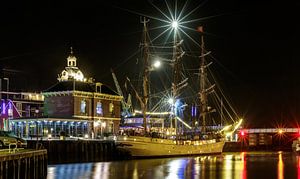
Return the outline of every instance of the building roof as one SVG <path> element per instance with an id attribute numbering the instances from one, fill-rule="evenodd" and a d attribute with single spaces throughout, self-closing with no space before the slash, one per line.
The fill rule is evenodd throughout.
<path id="1" fill-rule="evenodd" d="M 62 81 L 55 84 L 49 88 L 43 91 L 44 92 L 54 92 L 69 91 L 73 91 L 73 90 L 77 91 L 92 92 L 96 92 L 96 87 L 95 83 L 84 82 L 76 81 Z M 116 92 L 107 86 L 103 84 L 101 86 L 101 93 L 106 94 L 114 95 L 118 95 Z M 73 89 L 74 88 L 76 89 Z"/>
<path id="2" fill-rule="evenodd" d="M 71 46 L 71 51 L 69 57 L 67 59 L 67 65 L 63 71 L 58 76 L 58 81 L 70 81 L 68 80 L 74 81 L 72 80 L 79 81 L 87 81 L 83 74 L 80 70 L 76 65 L 77 58 L 73 55 L 73 50 Z"/>

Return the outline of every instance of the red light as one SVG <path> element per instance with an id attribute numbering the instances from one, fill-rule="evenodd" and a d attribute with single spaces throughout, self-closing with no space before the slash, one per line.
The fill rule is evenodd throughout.
<path id="1" fill-rule="evenodd" d="M 245 134 L 245 132 L 243 131 L 241 131 L 241 136 L 244 136 Z"/>

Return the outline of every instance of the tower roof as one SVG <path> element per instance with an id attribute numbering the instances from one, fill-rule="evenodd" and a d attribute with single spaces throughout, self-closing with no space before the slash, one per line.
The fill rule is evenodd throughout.
<path id="1" fill-rule="evenodd" d="M 70 54 L 67 59 L 67 66 L 65 68 L 61 73 L 62 74 L 58 74 L 58 81 L 70 81 L 68 80 L 74 81 L 72 80 L 79 81 L 86 81 L 83 74 L 79 68 L 77 66 L 77 59 L 74 55 L 73 53 L 73 49 L 74 48 L 70 47 Z"/>

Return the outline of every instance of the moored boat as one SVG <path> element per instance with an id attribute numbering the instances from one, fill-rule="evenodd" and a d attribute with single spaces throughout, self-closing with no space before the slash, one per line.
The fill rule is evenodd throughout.
<path id="1" fill-rule="evenodd" d="M 225 142 L 225 137 L 232 135 L 235 130 L 241 125 L 241 120 L 231 125 L 222 126 L 217 130 L 211 130 L 206 126 L 213 124 L 212 114 L 219 110 L 220 123 L 226 121 L 223 118 L 228 110 L 223 110 L 223 102 L 216 92 L 217 85 L 211 83 L 208 77 L 208 68 L 212 62 L 206 62 L 205 57 L 211 53 L 204 49 L 203 28 L 200 28 L 201 40 L 201 55 L 196 57 L 200 63 L 193 63 L 197 65 L 197 80 L 189 80 L 196 83 L 197 88 L 193 89 L 194 93 L 192 98 L 193 102 L 189 105 L 185 102 L 180 102 L 183 89 L 187 88 L 189 79 L 183 73 L 182 57 L 185 56 L 182 46 L 183 41 L 178 34 L 178 23 L 174 20 L 170 23 L 173 29 L 174 35 L 172 46 L 172 57 L 169 61 L 172 69 L 172 76 L 167 78 L 172 79 L 169 90 L 171 94 L 169 99 L 168 126 L 163 123 L 160 129 L 154 129 L 153 125 L 147 125 L 151 120 L 152 113 L 148 112 L 150 95 L 150 83 L 149 74 L 151 70 L 149 67 L 150 56 L 149 47 L 153 45 L 149 39 L 147 24 L 149 21 L 144 18 L 142 22 L 144 26 L 142 47 L 144 63 L 143 68 L 143 77 L 142 94 L 139 94 L 131 83 L 129 79 L 128 80 L 140 104 L 141 110 L 142 120 L 139 120 L 142 126 L 139 126 L 138 135 L 132 134 L 119 136 L 117 141 L 118 147 L 127 150 L 132 157 L 165 157 L 190 155 L 218 154 L 222 153 Z M 185 120 L 183 115 L 179 116 L 179 111 L 187 106 L 189 106 L 192 112 Z M 215 102 L 221 100 L 216 106 L 217 110 L 208 104 L 210 100 Z M 162 135 L 154 137 L 151 135 L 154 130 L 158 130 Z M 212 100 L 207 97 L 212 94 L 216 94 Z M 187 132 L 193 133 L 190 137 L 186 137 Z M 233 122 L 232 116 L 229 115 Z M 139 132 L 141 128 L 143 132 Z M 224 95 L 221 90 L 221 95 Z"/>
<path id="2" fill-rule="evenodd" d="M 176 156 L 195 155 L 214 154 L 218 154 L 222 153 L 223 147 L 226 141 L 222 140 L 217 141 L 216 139 L 191 141 L 189 140 L 181 141 L 177 141 L 177 145 L 175 140 L 156 138 L 145 137 L 137 136 L 123 136 L 118 138 L 118 147 L 129 151 L 131 156 L 139 158 L 156 157 L 169 157 Z"/>

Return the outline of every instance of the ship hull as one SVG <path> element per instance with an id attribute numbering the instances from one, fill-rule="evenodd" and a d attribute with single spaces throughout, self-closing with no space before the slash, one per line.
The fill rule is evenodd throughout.
<path id="1" fill-rule="evenodd" d="M 162 139 L 153 139 L 145 137 L 130 137 L 122 140 L 118 140 L 118 146 L 123 149 L 129 152 L 132 157 L 136 158 L 159 157 L 171 157 L 178 156 L 193 155 L 216 154 L 222 153 L 225 142 L 223 141 L 216 142 L 212 140 L 208 141 L 200 141 L 196 144 L 190 144 L 189 141 L 183 141 L 179 144 L 172 140 Z"/>

